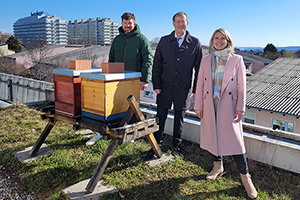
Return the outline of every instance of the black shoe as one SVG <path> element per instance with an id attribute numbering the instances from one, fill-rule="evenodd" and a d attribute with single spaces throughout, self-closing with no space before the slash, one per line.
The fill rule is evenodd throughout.
<path id="1" fill-rule="evenodd" d="M 146 161 L 151 159 L 154 158 L 155 153 L 153 149 L 150 149 L 150 150 L 146 152 L 146 153 L 142 155 L 142 159 Z"/>
<path id="2" fill-rule="evenodd" d="M 185 157 L 188 157 L 188 154 L 180 147 L 173 147 L 172 150 L 175 154 L 176 153 L 180 154 Z"/>

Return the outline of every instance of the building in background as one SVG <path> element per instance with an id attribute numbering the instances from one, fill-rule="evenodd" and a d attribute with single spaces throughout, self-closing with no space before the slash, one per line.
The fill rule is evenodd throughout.
<path id="1" fill-rule="evenodd" d="M 54 16 L 56 15 L 51 15 L 43 11 L 38 11 L 34 13 L 31 13 L 31 16 L 19 19 L 13 24 L 14 34 L 15 38 L 19 39 L 23 44 L 29 43 L 33 43 L 37 41 L 42 39 L 45 43 L 50 44 L 67 44 L 67 25 L 66 20 L 63 20 L 59 17 Z"/>
<path id="2" fill-rule="evenodd" d="M 110 45 L 115 37 L 118 35 L 118 23 L 114 22 L 111 18 L 105 18 L 97 17 L 96 19 L 92 18 L 72 21 L 69 21 L 67 25 L 68 29 L 68 43 L 71 44 L 89 44 L 106 45 Z"/>

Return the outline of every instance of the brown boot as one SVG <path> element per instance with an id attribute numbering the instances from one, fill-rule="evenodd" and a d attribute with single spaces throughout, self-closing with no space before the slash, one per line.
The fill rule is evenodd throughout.
<path id="1" fill-rule="evenodd" d="M 206 179 L 213 180 L 215 180 L 218 175 L 223 174 L 224 169 L 223 166 L 223 161 L 217 161 L 219 162 L 214 162 L 214 166 L 212 170 L 206 177 Z"/>
<path id="2" fill-rule="evenodd" d="M 257 192 L 252 182 L 250 174 L 240 174 L 241 176 L 242 182 L 245 188 L 247 193 L 250 198 L 256 198 L 257 196 Z"/>

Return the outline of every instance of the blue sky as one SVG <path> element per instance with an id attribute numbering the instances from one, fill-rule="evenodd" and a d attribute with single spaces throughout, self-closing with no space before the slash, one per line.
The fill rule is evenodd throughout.
<path id="1" fill-rule="evenodd" d="M 191 34 L 199 38 L 202 44 L 207 45 L 212 34 L 217 28 L 226 28 L 232 36 L 235 47 L 264 47 L 269 43 L 273 43 L 276 47 L 295 46 L 300 46 L 300 0 L 246 0 L 231 0 L 224 1 L 216 0 L 212 1 L 208 0 L 154 0 L 150 1 L 138 0 L 121 1 L 119 0 L 74 0 L 70 1 L 58 0 L 45 1 L 41 0 L 14 0 L 1 2 L 0 23 L 0 31 L 3 33 L 13 33 L 13 23 L 21 18 L 30 16 L 30 12 L 43 11 L 67 21 L 101 17 L 111 18 L 116 22 L 121 23 L 120 16 L 125 12 L 131 12 L 135 14 L 137 23 L 140 27 L 143 33 L 150 41 L 154 38 L 168 34 L 174 29 L 172 23 L 172 17 L 176 12 L 181 11 L 187 13 L 190 22 L 188 29 Z"/>

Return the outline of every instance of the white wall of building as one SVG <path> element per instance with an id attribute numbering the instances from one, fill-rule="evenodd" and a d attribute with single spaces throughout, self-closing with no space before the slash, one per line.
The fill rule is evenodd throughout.
<path id="1" fill-rule="evenodd" d="M 56 17 L 49 14 L 43 11 L 34 13 L 31 13 L 31 16 L 19 19 L 13 25 L 14 29 L 14 33 L 15 37 L 24 43 L 31 43 L 39 38 L 44 38 L 41 40 L 45 40 L 47 44 L 67 44 L 67 25 L 66 20 L 62 20 L 60 17 Z"/>
<path id="2" fill-rule="evenodd" d="M 115 37 L 118 35 L 118 23 L 112 22 L 114 21 L 110 18 L 105 18 L 97 17 L 96 19 L 92 18 L 72 21 L 69 21 L 68 25 L 68 41 L 71 45 L 72 43 L 76 44 L 89 44 L 106 45 L 110 45 Z"/>

